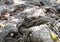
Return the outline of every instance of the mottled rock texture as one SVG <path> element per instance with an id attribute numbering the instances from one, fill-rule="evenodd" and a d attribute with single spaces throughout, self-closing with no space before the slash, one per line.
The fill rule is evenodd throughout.
<path id="1" fill-rule="evenodd" d="M 59 41 L 60 37 L 60 2 L 59 4 L 60 1 L 58 0 L 0 0 L 0 42 L 54 42 L 50 36 L 50 32 L 49 31 L 55 32 L 53 33 L 56 34 L 56 35 Z"/>

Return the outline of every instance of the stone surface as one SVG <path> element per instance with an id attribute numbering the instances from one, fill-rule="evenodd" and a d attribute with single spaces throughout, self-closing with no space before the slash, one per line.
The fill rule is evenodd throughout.
<path id="1" fill-rule="evenodd" d="M 1 34 L 0 38 L 0 42 L 53 42 L 49 34 L 49 30 L 50 30 L 56 34 L 58 39 L 60 38 L 60 5 L 59 0 L 0 0 L 0 23 L 1 21 L 0 25 L 1 29 L 0 27 L 0 36 Z"/>
<path id="2" fill-rule="evenodd" d="M 50 36 L 49 31 L 47 28 L 50 28 L 46 25 L 42 25 L 38 26 L 32 27 L 31 40 L 31 42 L 53 42 L 53 41 Z"/>
<path id="3" fill-rule="evenodd" d="M 16 27 L 15 26 L 11 24 L 7 24 L 4 28 L 5 29 L 1 29 L 0 32 L 0 42 L 4 42 L 4 40 L 5 36 L 9 34 L 11 32 L 18 32 Z"/>

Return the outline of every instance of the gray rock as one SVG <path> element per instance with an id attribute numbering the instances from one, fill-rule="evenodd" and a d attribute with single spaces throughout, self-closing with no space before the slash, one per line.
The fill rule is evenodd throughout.
<path id="1" fill-rule="evenodd" d="M 60 34 L 59 32 L 60 28 L 60 24 L 58 21 L 57 24 L 55 18 L 59 17 L 57 16 L 60 12 L 60 5 L 59 7 L 60 4 L 57 4 L 57 6 L 55 6 L 56 4 L 56 0 L 0 0 L 0 15 L 1 17 L 1 12 L 4 12 L 6 9 L 11 15 L 7 17 L 9 19 L 5 20 L 1 20 L 4 24 L 5 27 L 1 29 L 0 30 L 0 42 L 7 42 L 3 40 L 5 39 L 3 38 L 6 38 L 5 36 L 9 34 L 9 32 L 18 32 L 19 30 L 19 37 L 18 35 L 16 39 L 18 39 L 19 42 L 21 41 L 22 42 L 30 42 L 26 40 L 31 40 L 31 42 L 53 42 L 53 41 L 50 36 L 49 33 L 49 31 L 51 29 L 53 32 L 58 34 L 59 36 Z M 11 42 L 17 42 L 13 40 L 14 41 L 8 41 Z M 49 27 L 48 26 L 50 26 L 52 27 L 49 29 Z M 45 25 L 43 24 L 47 24 L 49 25 Z M 21 34 L 22 36 L 21 38 L 20 36 Z M 8 36 L 7 38 L 10 39 Z M 53 27 L 53 31 L 52 29 Z M 22 41 L 21 39 L 22 38 Z"/>
<path id="2" fill-rule="evenodd" d="M 50 36 L 49 31 L 50 30 L 48 26 L 45 24 L 39 26 L 35 26 L 28 28 L 21 27 L 20 30 L 20 31 L 23 35 L 23 41 L 27 41 L 29 37 L 30 42 L 53 42 L 53 41 Z"/>
<path id="3" fill-rule="evenodd" d="M 47 28 L 50 28 L 46 25 L 42 25 L 38 26 L 32 27 L 32 32 L 30 36 L 31 38 L 31 42 L 53 42 L 53 41 L 50 36 L 49 31 Z"/>
<path id="4" fill-rule="evenodd" d="M 9 5 L 13 4 L 13 0 L 0 0 L 0 4 L 4 4 Z"/>
<path id="5" fill-rule="evenodd" d="M 0 12 L 2 12 L 5 8 L 5 6 L 4 5 L 0 5 Z"/>
<path id="6" fill-rule="evenodd" d="M 26 1 L 30 3 L 34 3 L 37 2 L 37 3 L 41 2 L 45 4 L 46 5 L 55 5 L 56 4 L 56 0 L 51 1 L 53 0 L 24 0 L 22 1 Z"/>
<path id="7" fill-rule="evenodd" d="M 4 37 L 6 40 L 5 36 L 9 34 L 11 32 L 17 32 L 17 28 L 13 25 L 11 24 L 6 25 L 3 29 L 0 30 L 0 42 L 4 42 Z"/>

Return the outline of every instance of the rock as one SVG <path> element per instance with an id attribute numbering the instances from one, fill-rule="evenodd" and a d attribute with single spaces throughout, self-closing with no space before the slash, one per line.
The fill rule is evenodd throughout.
<path id="1" fill-rule="evenodd" d="M 4 4 L 9 5 L 13 4 L 13 0 L 0 0 L 0 4 Z"/>
<path id="2" fill-rule="evenodd" d="M 6 6 L 1 5 L 0 8 L 0 12 L 2 12 L 5 8 L 4 7 Z"/>
<path id="3" fill-rule="evenodd" d="M 57 0 L 57 3 L 60 3 L 60 0 Z"/>
<path id="4" fill-rule="evenodd" d="M 56 0 L 51 1 L 53 0 L 24 0 L 22 1 L 26 1 L 30 3 L 34 3 L 37 2 L 37 3 L 41 2 L 45 4 L 46 5 L 55 5 L 56 1 Z"/>
<path id="5" fill-rule="evenodd" d="M 42 25 L 38 26 L 32 27 L 32 32 L 30 36 L 31 38 L 31 42 L 53 42 L 53 41 L 50 36 L 49 31 L 47 28 L 50 28 L 46 25 Z"/>
<path id="6" fill-rule="evenodd" d="M 49 30 L 53 31 L 59 38 L 60 32 L 60 19 L 59 21 L 60 17 L 60 3 L 57 2 L 59 1 L 53 0 L 0 0 L 0 23 L 1 21 L 0 26 L 2 29 L 0 29 L 0 42 L 53 42 L 53 41 L 50 36 L 49 34 Z M 17 33 L 18 31 L 18 35 Z"/>
<path id="7" fill-rule="evenodd" d="M 24 39 L 23 40 L 23 41 L 27 41 L 29 37 L 30 42 L 53 42 L 53 41 L 50 36 L 49 31 L 49 27 L 45 24 L 42 25 L 36 26 L 31 27 L 27 29 L 27 28 L 22 27 L 18 30 L 20 30 L 20 33 L 22 33 Z"/>
<path id="8" fill-rule="evenodd" d="M 14 5 L 25 4 L 25 1 L 19 0 L 14 0 Z"/>
<path id="9" fill-rule="evenodd" d="M 3 28 L 4 26 L 4 24 L 0 22 L 0 28 Z"/>
<path id="10" fill-rule="evenodd" d="M 34 4 L 34 3 L 38 5 L 43 5 L 41 6 L 46 5 L 52 5 L 52 6 L 56 4 L 56 0 L 51 1 L 53 0 L 14 0 L 14 4 L 16 5 L 21 4 L 31 3 Z"/>
<path id="11" fill-rule="evenodd" d="M 6 25 L 3 29 L 0 30 L 0 42 L 4 42 L 4 37 L 6 40 L 5 36 L 6 36 L 11 32 L 17 32 L 17 28 L 13 25 L 11 24 Z"/>

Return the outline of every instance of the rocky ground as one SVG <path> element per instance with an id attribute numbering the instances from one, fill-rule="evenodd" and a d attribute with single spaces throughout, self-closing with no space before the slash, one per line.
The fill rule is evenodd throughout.
<path id="1" fill-rule="evenodd" d="M 0 42 L 60 42 L 60 0 L 0 0 Z"/>

